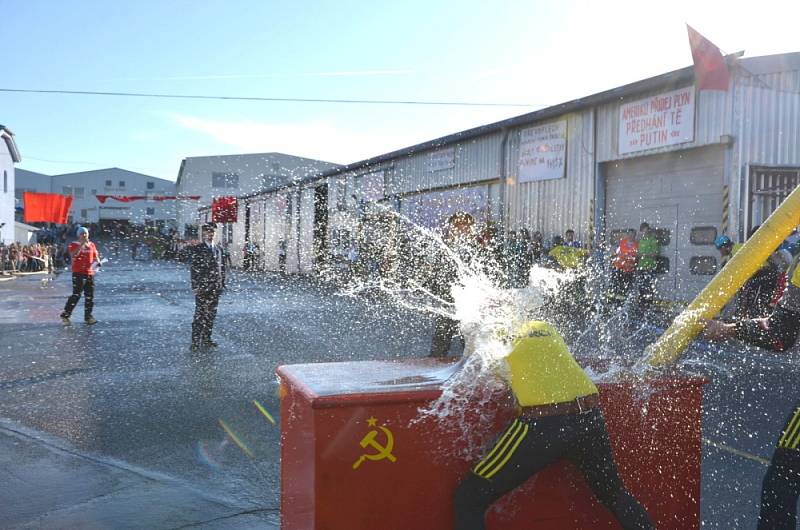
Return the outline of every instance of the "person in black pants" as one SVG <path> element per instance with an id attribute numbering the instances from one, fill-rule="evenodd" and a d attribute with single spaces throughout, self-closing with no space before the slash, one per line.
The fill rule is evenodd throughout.
<path id="1" fill-rule="evenodd" d="M 66 303 L 60 317 L 64 325 L 70 325 L 70 317 L 82 294 L 84 298 L 84 319 L 87 324 L 92 325 L 98 323 L 92 314 L 94 297 L 94 283 L 95 267 L 101 266 L 101 259 L 94 243 L 89 240 L 89 230 L 84 227 L 79 227 L 77 231 L 78 240 L 69 244 L 68 250 L 72 263 L 72 281 L 73 291 Z"/>
<path id="2" fill-rule="evenodd" d="M 797 505 L 800 494 L 800 403 L 798 403 L 790 415 L 779 438 L 762 485 L 761 502 L 758 530 L 795 530 L 797 521 Z M 734 338 L 755 346 L 777 352 L 789 350 L 796 344 L 800 329 L 800 268 L 798 264 L 799 255 L 794 257 L 787 273 L 788 284 L 770 317 L 745 319 L 730 324 L 711 320 L 706 322 L 705 336 L 712 340 L 725 340 Z"/>
<path id="3" fill-rule="evenodd" d="M 216 315 L 219 298 L 225 287 L 226 261 L 222 247 L 214 243 L 216 224 L 210 223 L 202 226 L 201 233 L 201 242 L 191 248 L 191 285 L 196 297 L 195 311 L 192 326 L 192 339 L 191 348 L 193 352 L 218 346 L 211 338 L 213 326 Z"/>

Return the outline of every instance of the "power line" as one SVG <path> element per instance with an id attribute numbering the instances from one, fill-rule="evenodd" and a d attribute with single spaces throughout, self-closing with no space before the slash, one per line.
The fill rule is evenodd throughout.
<path id="1" fill-rule="evenodd" d="M 86 95 L 124 97 L 184 99 L 247 101 L 274 102 L 319 103 L 394 105 L 456 106 L 479 107 L 544 107 L 549 105 L 539 104 L 480 102 L 425 101 L 397 100 L 338 99 L 320 98 L 295 98 L 202 95 L 119 92 L 93 91 L 79 90 L 19 89 L 12 88 L 0 88 L 0 92 L 73 95 Z"/>

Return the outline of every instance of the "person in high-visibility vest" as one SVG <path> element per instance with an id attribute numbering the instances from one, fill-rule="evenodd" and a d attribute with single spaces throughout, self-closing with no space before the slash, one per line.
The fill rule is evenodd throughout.
<path id="1" fill-rule="evenodd" d="M 598 406 L 598 389 L 572 356 L 559 332 L 546 321 L 533 321 L 521 327 L 512 339 L 512 350 L 503 361 L 506 365 L 499 370 L 504 377 L 519 406 L 519 413 L 459 484 L 454 494 L 454 517 L 456 530 L 481 530 L 485 528 L 484 514 L 494 502 L 552 463 L 566 458 L 575 464 L 600 502 L 613 513 L 625 530 L 642 530 L 655 528 L 648 514 L 626 489 L 618 473 L 603 415 Z"/>
<path id="2" fill-rule="evenodd" d="M 636 275 L 639 288 L 639 305 L 645 311 L 649 309 L 655 299 L 656 293 L 656 272 L 658 268 L 658 258 L 660 255 L 660 246 L 655 232 L 648 223 L 644 222 L 640 226 L 640 238 L 638 242 L 638 258 L 636 266 Z"/>
<path id="3" fill-rule="evenodd" d="M 798 499 L 800 495 L 800 403 L 796 403 L 779 437 L 762 486 L 761 503 L 758 530 L 792 530 L 796 528 Z M 800 332 L 800 268 L 798 264 L 799 255 L 794 257 L 787 273 L 787 285 L 774 311 L 769 317 L 743 320 L 729 324 L 713 321 L 706 322 L 705 336 L 713 340 L 722 340 L 734 338 L 765 349 L 781 352 L 793 347 Z"/>
<path id="4" fill-rule="evenodd" d="M 580 268 L 584 264 L 589 252 L 581 248 L 566 244 L 558 235 L 553 238 L 553 248 L 549 251 L 548 256 L 553 259 L 560 269 L 567 270 Z"/>
<path id="5" fill-rule="evenodd" d="M 638 244 L 636 240 L 636 230 L 630 229 L 620 241 L 615 251 L 611 269 L 611 288 L 610 297 L 620 299 L 624 299 L 627 295 L 633 283 L 638 251 Z"/>

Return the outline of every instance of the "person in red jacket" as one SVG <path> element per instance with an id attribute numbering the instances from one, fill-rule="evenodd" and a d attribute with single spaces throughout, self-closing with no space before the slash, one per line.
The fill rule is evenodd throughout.
<path id="1" fill-rule="evenodd" d="M 609 298 L 619 301 L 624 300 L 630 290 L 634 280 L 634 272 L 636 267 L 638 254 L 638 244 L 636 240 L 636 230 L 628 230 L 623 238 L 620 240 L 612 261 L 611 276 L 611 286 Z"/>
<path id="2" fill-rule="evenodd" d="M 94 291 L 94 279 L 95 271 L 94 264 L 101 266 L 99 254 L 94 243 L 89 240 L 89 232 L 87 228 L 81 227 L 77 230 L 78 240 L 70 243 L 67 249 L 72 259 L 72 279 L 73 293 L 67 300 L 64 310 L 60 316 L 65 325 L 69 325 L 71 315 L 83 292 L 84 298 L 84 318 L 86 323 L 91 325 L 98 322 L 92 315 Z"/>

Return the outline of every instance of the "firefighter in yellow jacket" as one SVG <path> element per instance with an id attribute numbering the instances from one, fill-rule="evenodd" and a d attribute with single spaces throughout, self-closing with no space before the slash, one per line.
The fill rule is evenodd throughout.
<path id="1" fill-rule="evenodd" d="M 599 408 L 597 388 L 573 358 L 560 334 L 548 322 L 532 321 L 519 330 L 512 343 L 513 349 L 506 358 L 505 377 L 519 405 L 520 413 L 507 427 L 459 485 L 454 494 L 455 530 L 485 529 L 484 516 L 491 504 L 541 470 L 560 459 L 568 459 L 578 467 L 600 502 L 612 512 L 625 530 L 654 529 L 653 525 L 644 509 L 626 490 L 618 473 L 603 416 Z"/>

